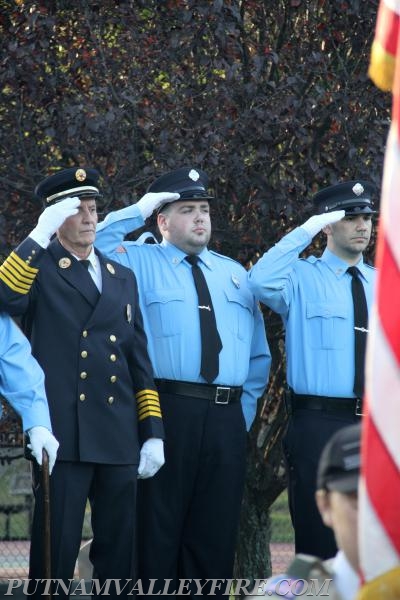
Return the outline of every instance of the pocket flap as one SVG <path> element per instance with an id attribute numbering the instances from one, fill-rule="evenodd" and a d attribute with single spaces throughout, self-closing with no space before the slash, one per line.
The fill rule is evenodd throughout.
<path id="1" fill-rule="evenodd" d="M 334 303 L 318 302 L 308 302 L 306 308 L 306 314 L 307 318 L 312 318 L 316 317 L 329 318 L 335 317 L 342 318 L 347 318 L 348 314 L 347 313 L 346 306 L 343 304 Z"/>
<path id="2" fill-rule="evenodd" d="M 163 289 L 147 291 L 145 294 L 145 302 L 147 306 L 153 303 L 159 303 L 164 304 L 173 301 L 184 301 L 185 294 L 183 289 L 176 288 L 178 289 Z"/>
<path id="3" fill-rule="evenodd" d="M 238 304 L 252 312 L 253 308 L 253 300 L 252 296 L 250 292 L 246 293 L 244 292 L 240 293 L 236 290 L 232 289 L 227 289 L 229 290 L 224 290 L 228 301 L 237 303 Z"/>

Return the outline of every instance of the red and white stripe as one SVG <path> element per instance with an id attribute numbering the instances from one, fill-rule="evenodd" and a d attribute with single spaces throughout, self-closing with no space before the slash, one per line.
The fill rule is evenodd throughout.
<path id="1" fill-rule="evenodd" d="M 367 352 L 365 402 L 368 414 L 364 417 L 362 439 L 362 469 L 359 507 L 360 511 L 359 531 L 361 568 L 364 579 L 368 582 L 400 565 L 400 237 L 400 0 L 381 0 L 374 42 L 372 49 L 369 75 L 379 88 L 393 90 L 392 121 L 388 138 L 384 166 L 376 265 L 378 270 L 375 302 L 370 321 L 370 330 Z M 375 600 L 383 597 L 375 591 Z"/>

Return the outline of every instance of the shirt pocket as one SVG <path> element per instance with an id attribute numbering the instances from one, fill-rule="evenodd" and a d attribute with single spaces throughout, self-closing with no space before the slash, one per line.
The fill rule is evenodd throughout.
<path id="1" fill-rule="evenodd" d="M 338 303 L 316 302 L 308 302 L 306 308 L 306 323 L 309 343 L 311 348 L 320 349 L 343 349 L 348 339 L 349 333 L 348 312 L 345 305 Z"/>
<path id="2" fill-rule="evenodd" d="M 225 290 L 225 295 L 228 302 L 228 310 L 224 320 L 224 325 L 226 324 L 236 337 L 245 342 L 249 342 L 253 333 L 253 299 L 251 294 L 240 293 L 235 290 Z"/>
<path id="3" fill-rule="evenodd" d="M 157 339 L 166 336 L 172 336 L 181 334 L 183 329 L 183 321 L 180 317 L 184 310 L 184 305 L 185 295 L 183 289 L 156 289 L 145 293 L 145 302 L 150 326 L 152 333 Z"/>

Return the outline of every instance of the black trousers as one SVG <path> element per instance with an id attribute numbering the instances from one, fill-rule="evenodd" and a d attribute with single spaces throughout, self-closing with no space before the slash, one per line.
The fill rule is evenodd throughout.
<path id="1" fill-rule="evenodd" d="M 64 580 L 66 585 L 73 576 L 81 542 L 83 521 L 87 499 L 90 499 L 93 536 L 90 558 L 100 585 L 107 579 L 131 579 L 136 581 L 135 564 L 136 522 L 135 516 L 137 480 L 137 465 L 111 465 L 71 462 L 57 462 L 50 477 L 51 551 L 51 577 Z M 31 580 L 29 588 L 30 597 L 43 600 L 44 584 L 38 584 L 35 580 L 44 578 L 43 547 L 43 492 L 40 472 L 35 462 L 33 468 L 33 480 L 35 500 L 31 540 L 29 577 Z M 60 585 L 57 590 L 57 598 L 68 598 Z M 111 585 L 109 598 L 117 598 Z"/>
<path id="2" fill-rule="evenodd" d="M 153 589 L 158 599 L 165 593 L 178 592 L 183 580 L 200 579 L 204 583 L 206 578 L 227 579 L 232 577 L 234 559 L 244 482 L 246 455 L 246 430 L 240 402 L 227 405 L 219 405 L 203 399 L 161 393 L 160 399 L 166 433 L 165 452 L 165 464 L 154 478 L 138 481 L 138 575 L 147 591 L 148 580 L 157 579 Z M 181 592 L 194 594 L 197 588 L 189 584 Z M 171 579 L 169 589 L 165 590 L 165 579 Z M 217 595 L 226 589 L 221 584 L 221 591 L 216 590 Z M 210 590 L 204 587 L 203 594 Z"/>
<path id="3" fill-rule="evenodd" d="M 324 525 L 318 510 L 315 499 L 317 469 L 320 456 L 325 445 L 331 436 L 342 427 L 359 422 L 359 417 L 351 414 L 328 413 L 323 411 L 302 409 L 294 412 L 289 421 L 288 429 L 284 441 L 284 452 L 287 464 L 289 508 L 295 535 L 295 552 L 315 555 L 322 559 L 332 558 L 336 553 L 337 547 L 332 530 Z"/>

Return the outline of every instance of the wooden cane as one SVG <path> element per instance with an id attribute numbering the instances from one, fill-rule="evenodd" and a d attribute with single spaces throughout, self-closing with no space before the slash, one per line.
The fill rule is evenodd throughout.
<path id="1" fill-rule="evenodd" d="M 42 474 L 44 513 L 43 511 L 44 519 L 43 541 L 44 543 L 44 578 L 48 580 L 51 579 L 51 548 L 50 525 L 50 496 L 49 473 L 49 458 L 46 450 L 43 448 L 42 455 Z M 49 600 L 53 599 L 52 598 L 51 585 L 49 587 L 49 593 L 43 596 Z"/>

